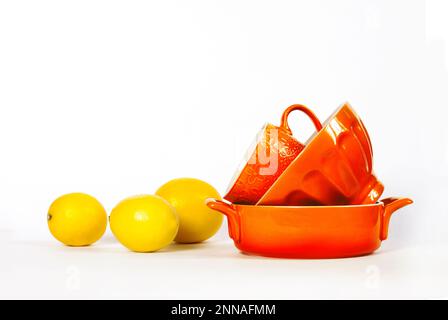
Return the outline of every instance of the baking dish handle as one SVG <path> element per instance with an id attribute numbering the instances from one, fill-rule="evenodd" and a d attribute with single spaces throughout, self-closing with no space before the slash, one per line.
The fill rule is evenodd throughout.
<path id="1" fill-rule="evenodd" d="M 384 207 L 382 215 L 382 217 L 380 235 L 380 239 L 382 240 L 386 240 L 388 236 L 388 232 L 390 219 L 392 214 L 399 209 L 405 206 L 412 204 L 413 202 L 411 199 L 407 198 L 387 198 L 380 201 L 383 203 Z"/>
<path id="2" fill-rule="evenodd" d="M 219 200 L 212 198 L 206 199 L 206 205 L 213 210 L 218 211 L 226 216 L 228 220 L 229 230 L 230 237 L 237 243 L 241 242 L 240 241 L 240 219 L 239 214 L 233 205 L 229 203 Z"/>

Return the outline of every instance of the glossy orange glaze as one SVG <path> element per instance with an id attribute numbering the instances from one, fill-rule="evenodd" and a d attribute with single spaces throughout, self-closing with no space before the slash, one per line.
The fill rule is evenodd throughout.
<path id="1" fill-rule="evenodd" d="M 361 204 L 375 203 L 381 195 L 384 188 L 374 175 L 372 166 L 373 156 L 370 138 L 362 122 L 347 102 L 337 110 L 324 124 L 324 128 L 313 137 L 301 153 L 276 180 L 256 204 L 259 205 L 338 205 Z"/>
<path id="2" fill-rule="evenodd" d="M 258 135 L 255 145 L 250 151 L 242 169 L 236 173 L 224 198 L 230 202 L 244 204 L 255 204 L 266 192 L 281 174 L 300 153 L 305 146 L 293 137 L 287 121 L 289 114 L 293 111 L 298 110 L 303 112 L 309 116 L 318 131 L 323 127 L 312 111 L 302 105 L 292 105 L 284 111 L 279 128 L 271 124 L 266 124 Z"/>
<path id="3" fill-rule="evenodd" d="M 212 209 L 220 212 L 227 216 L 230 236 L 234 241 L 236 247 L 243 252 L 273 257 L 290 258 L 339 258 L 363 255 L 371 253 L 380 247 L 381 241 L 387 238 L 390 218 L 393 212 L 413 202 L 406 198 L 389 198 L 375 204 L 348 206 L 293 207 L 281 206 L 258 206 L 236 205 L 213 199 L 207 199 L 207 205 Z"/>

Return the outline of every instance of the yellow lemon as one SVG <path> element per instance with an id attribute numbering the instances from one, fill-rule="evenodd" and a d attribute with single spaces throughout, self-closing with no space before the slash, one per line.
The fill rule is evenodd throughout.
<path id="1" fill-rule="evenodd" d="M 214 235 L 219 229 L 222 223 L 223 219 L 222 215 L 212 210 L 206 206 L 205 201 L 208 198 L 212 198 L 221 199 L 220 195 L 212 186 L 205 182 L 197 179 L 189 178 L 180 178 L 169 181 L 158 189 L 156 194 L 164 198 L 175 207 L 180 219 L 180 226 L 175 241 L 179 243 L 195 243 L 205 241 Z"/>
<path id="2" fill-rule="evenodd" d="M 105 210 L 101 203 L 93 197 L 89 195 L 81 193 L 74 193 L 64 195 L 55 200 L 50 207 L 47 216 L 48 224 L 50 231 L 55 238 L 66 245 L 73 246 L 85 246 L 90 245 L 99 240 L 105 232 L 107 225 L 107 215 Z"/>
<path id="3" fill-rule="evenodd" d="M 171 243 L 175 237 L 179 227 L 179 223 L 175 208 L 169 204 L 166 200 L 158 196 L 150 195 L 143 195 L 128 198 L 120 202 L 112 211 L 110 217 L 110 226 L 114 235 L 124 246 L 133 251 L 140 252 L 152 252 L 163 248 Z"/>

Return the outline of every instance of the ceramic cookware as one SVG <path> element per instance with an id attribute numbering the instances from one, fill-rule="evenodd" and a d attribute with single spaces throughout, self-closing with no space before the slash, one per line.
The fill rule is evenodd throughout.
<path id="1" fill-rule="evenodd" d="M 267 206 L 237 205 L 209 198 L 206 202 L 209 207 L 226 215 L 228 219 L 229 233 L 237 248 L 243 252 L 273 257 L 292 258 L 337 258 L 357 256 L 371 253 L 380 247 L 381 241 L 387 239 L 390 217 L 397 210 L 412 203 L 412 200 L 405 198 L 388 198 L 374 204 L 342 206 Z"/>
<path id="2" fill-rule="evenodd" d="M 224 198 L 230 202 L 244 204 L 255 204 L 271 186 L 282 173 L 299 154 L 305 146 L 294 138 L 288 124 L 288 117 L 291 112 L 297 110 L 304 112 L 312 121 L 317 131 L 321 130 L 322 126 L 320 122 L 313 112 L 303 105 L 296 104 L 289 107 L 283 112 L 280 126 L 275 126 L 271 124 L 266 124 L 258 134 L 255 142 L 249 150 L 243 164 L 234 176 Z"/>
<path id="3" fill-rule="evenodd" d="M 275 180 L 270 187 L 263 195 L 256 205 L 343 205 L 376 203 L 385 188 L 377 179 L 373 173 L 373 157 L 371 141 L 364 124 L 348 103 L 339 108 L 324 124 L 324 128 L 316 133 L 309 141 L 304 149 Z"/>

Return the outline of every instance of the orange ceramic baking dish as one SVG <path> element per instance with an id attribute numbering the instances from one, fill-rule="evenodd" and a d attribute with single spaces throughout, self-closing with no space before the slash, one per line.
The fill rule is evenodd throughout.
<path id="1" fill-rule="evenodd" d="M 303 105 L 296 104 L 287 108 L 282 115 L 280 126 L 278 127 L 268 123 L 260 131 L 255 142 L 248 152 L 243 164 L 234 176 L 224 198 L 232 203 L 247 204 L 256 204 L 265 193 L 282 173 L 299 154 L 304 149 L 304 145 L 294 138 L 288 124 L 288 117 L 290 113 L 297 110 L 305 113 L 312 121 L 317 131 L 322 130 L 322 125 L 313 112 Z"/>
<path id="2" fill-rule="evenodd" d="M 324 127 L 313 136 L 298 157 L 288 166 L 256 204 L 263 205 L 348 205 L 368 204 L 377 202 L 384 189 L 382 183 L 378 181 L 373 172 L 373 155 L 371 141 L 364 124 L 349 104 L 345 103 L 324 123 Z"/>
<path id="3" fill-rule="evenodd" d="M 206 202 L 209 207 L 226 215 L 228 219 L 229 233 L 237 248 L 243 252 L 273 257 L 290 258 L 340 258 L 364 255 L 371 253 L 380 247 L 381 241 L 387 239 L 390 217 L 397 210 L 413 202 L 407 198 L 388 198 L 374 204 L 343 206 L 265 206 L 237 205 L 209 198 Z"/>

